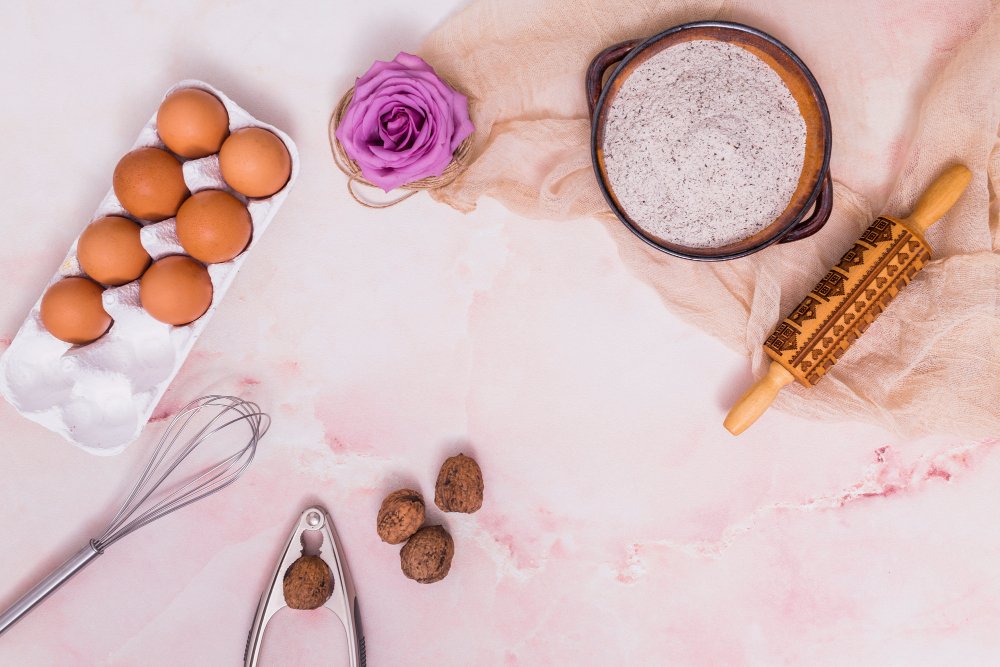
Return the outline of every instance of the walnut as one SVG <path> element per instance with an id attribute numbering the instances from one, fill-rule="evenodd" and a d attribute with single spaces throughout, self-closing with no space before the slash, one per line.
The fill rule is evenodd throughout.
<path id="1" fill-rule="evenodd" d="M 462 454 L 448 458 L 443 464 L 437 479 L 435 491 L 435 504 L 444 511 L 451 512 L 473 513 L 482 508 L 484 485 L 481 469 L 475 460 Z"/>
<path id="2" fill-rule="evenodd" d="M 420 528 L 425 518 L 425 508 L 421 495 L 416 491 L 409 489 L 401 489 L 392 493 L 383 500 L 377 516 L 377 531 L 382 541 L 391 544 L 399 544 L 404 542 Z"/>
<path id="3" fill-rule="evenodd" d="M 409 578 L 421 583 L 433 583 L 441 580 L 448 574 L 454 554 L 454 543 L 449 533 L 440 525 L 421 527 L 402 548 L 400 554 L 402 572 Z"/>
<path id="4" fill-rule="evenodd" d="M 319 608 L 331 597 L 333 590 L 333 579 L 331 570 L 325 561 L 317 556 L 300 556 L 286 571 L 283 577 L 283 592 L 286 603 L 291 609 L 309 610 Z"/>

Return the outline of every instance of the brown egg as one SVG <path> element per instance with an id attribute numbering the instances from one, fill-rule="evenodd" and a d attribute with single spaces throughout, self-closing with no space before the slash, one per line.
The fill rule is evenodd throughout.
<path id="1" fill-rule="evenodd" d="M 213 288 L 208 271 L 203 265 L 189 257 L 181 255 L 174 255 L 165 257 L 153 263 L 140 280 L 140 298 L 142 305 L 151 316 L 164 323 L 175 325 L 185 325 L 201 317 L 211 305 Z"/>
<path id="2" fill-rule="evenodd" d="M 269 197 L 282 189 L 289 179 L 291 170 L 291 158 L 285 145 L 275 134 L 260 128 L 245 128 L 233 132 L 225 141 L 219 154 L 220 166 L 223 178 L 230 187 L 248 197 L 255 198 Z"/>
<path id="3" fill-rule="evenodd" d="M 114 171 L 113 180 L 113 189 L 122 206 L 130 213 L 141 220 L 160 221 L 175 215 L 181 204 L 190 194 L 184 181 L 180 162 L 168 152 L 157 148 L 148 147 L 138 149 L 127 154 L 120 160 Z"/>
<path id="4" fill-rule="evenodd" d="M 116 286 L 125 284 L 139 278 L 151 262 L 151 258 L 140 242 L 140 226 L 131 220 L 117 216 L 108 216 L 91 223 L 80 236 L 77 248 L 78 259 L 85 273 L 99 283 Z"/>
<path id="5" fill-rule="evenodd" d="M 247 247 L 252 235 L 252 220 L 246 206 L 234 196 L 222 190 L 206 190 L 193 195 L 184 202 L 176 216 L 176 230 L 178 238 L 187 253 L 204 263 L 216 263 L 229 261 L 241 253 Z"/>
<path id="6" fill-rule="evenodd" d="M 103 288 L 92 280 L 81 277 L 70 277 L 53 284 L 45 293 L 41 301 L 40 314 L 42 323 L 53 336 L 65 342 L 80 345 L 90 343 L 104 335 L 112 324 L 112 319 L 103 307 L 102 298 Z"/>
<path id="7" fill-rule="evenodd" d="M 161 104 L 157 113 L 157 131 L 161 139 L 170 150 L 184 158 L 200 158 L 218 152 L 228 134 L 229 116 L 222 102 L 213 95 L 203 90 L 191 88 L 174 91 Z"/>

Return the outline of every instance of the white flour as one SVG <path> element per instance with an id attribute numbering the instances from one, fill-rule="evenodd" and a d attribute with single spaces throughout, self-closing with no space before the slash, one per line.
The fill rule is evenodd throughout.
<path id="1" fill-rule="evenodd" d="M 772 223 L 785 209 L 795 191 L 805 158 L 806 127 L 797 103 L 777 73 L 763 61 L 741 47 L 718 41 L 694 40 L 665 49 L 642 64 L 625 81 L 608 109 L 603 146 L 609 183 L 622 208 L 636 224 L 653 236 L 686 247 L 717 248 L 749 237 Z"/>

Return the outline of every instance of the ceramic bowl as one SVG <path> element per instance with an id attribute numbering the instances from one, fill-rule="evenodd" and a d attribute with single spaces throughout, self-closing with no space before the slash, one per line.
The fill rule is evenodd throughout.
<path id="1" fill-rule="evenodd" d="M 776 243 L 786 243 L 804 238 L 818 231 L 829 220 L 832 204 L 832 183 L 829 172 L 832 134 L 829 112 L 819 85 L 804 63 L 787 47 L 772 36 L 749 26 L 730 22 L 707 21 L 678 25 L 645 40 L 632 40 L 609 47 L 595 57 L 586 74 L 586 86 L 592 122 L 591 148 L 593 164 L 601 190 L 616 216 L 642 240 L 661 251 L 683 258 L 707 261 L 733 259 L 751 254 Z M 767 63 L 781 78 L 798 104 L 807 132 L 804 164 L 796 189 L 783 212 L 769 225 L 754 235 L 724 246 L 709 248 L 687 247 L 659 238 L 644 230 L 631 219 L 618 200 L 608 179 L 603 150 L 604 133 L 608 109 L 623 84 L 638 67 L 664 49 L 690 40 L 717 40 L 740 46 Z"/>

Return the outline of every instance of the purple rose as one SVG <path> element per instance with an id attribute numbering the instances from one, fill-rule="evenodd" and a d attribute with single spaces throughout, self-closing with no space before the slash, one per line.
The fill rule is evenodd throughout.
<path id="1" fill-rule="evenodd" d="M 377 61 L 356 83 L 354 94 L 335 133 L 348 156 L 358 164 L 362 176 L 387 192 L 402 185 L 428 177 L 441 175 L 452 159 L 453 153 L 475 129 L 469 117 L 467 98 L 451 88 L 439 78 L 431 66 L 415 55 L 400 52 L 392 62 Z"/>

